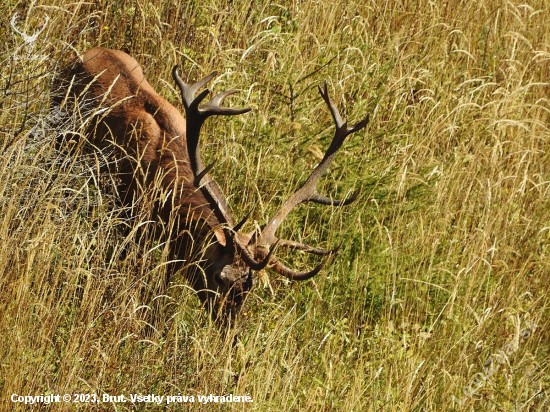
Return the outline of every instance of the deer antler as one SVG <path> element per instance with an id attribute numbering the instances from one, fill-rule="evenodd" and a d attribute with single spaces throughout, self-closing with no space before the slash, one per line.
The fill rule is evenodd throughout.
<path id="1" fill-rule="evenodd" d="M 343 121 L 340 114 L 328 94 L 326 82 L 323 90 L 320 86 L 318 90 L 330 110 L 336 126 L 335 134 L 331 143 L 321 162 L 317 166 L 305 182 L 280 208 L 267 223 L 259 236 L 253 236 L 248 247 L 254 247 L 256 254 L 262 257 L 267 256 L 266 249 L 277 242 L 281 245 L 319 255 L 331 255 L 337 252 L 339 247 L 329 251 L 311 247 L 302 243 L 285 240 L 279 240 L 275 235 L 276 231 L 290 211 L 299 204 L 309 201 L 321 204 L 337 206 L 341 206 L 349 204 L 355 200 L 359 192 L 355 192 L 351 197 L 345 200 L 335 200 L 317 194 L 317 185 L 322 175 L 326 172 L 336 153 L 342 145 L 346 137 L 364 128 L 369 123 L 369 115 L 352 127 L 347 127 L 347 122 Z M 275 271 L 289 279 L 298 280 L 308 279 L 318 273 L 326 262 L 326 258 L 312 271 L 300 273 L 288 268 L 275 258 L 271 258 L 270 263 Z"/>
<path id="2" fill-rule="evenodd" d="M 190 86 L 181 79 L 175 66 L 172 71 L 173 77 L 181 91 L 182 99 L 186 113 L 187 139 L 187 145 L 193 172 L 195 177 L 194 182 L 196 187 L 204 188 L 209 198 L 217 207 L 212 208 L 218 215 L 219 220 L 228 226 L 223 228 L 226 239 L 226 247 L 229 253 L 237 253 L 252 270 L 260 270 L 266 267 L 276 246 L 276 242 L 273 242 L 271 250 L 260 263 L 256 261 L 252 253 L 248 250 L 246 245 L 241 244 L 237 235 L 238 231 L 244 224 L 249 214 L 238 224 L 231 229 L 233 223 L 227 203 L 215 181 L 211 180 L 203 183 L 202 180 L 214 165 L 215 161 L 205 168 L 200 155 L 199 144 L 200 129 L 207 118 L 213 115 L 237 115 L 249 112 L 251 108 L 237 109 L 220 107 L 220 103 L 229 95 L 236 93 L 235 89 L 216 94 L 206 105 L 198 106 L 210 92 L 207 88 L 196 97 L 194 96 L 200 88 L 204 86 L 218 74 L 214 72 Z"/>
<path id="3" fill-rule="evenodd" d="M 187 145 L 191 163 L 191 167 L 195 177 L 194 182 L 196 187 L 203 187 L 206 191 L 211 199 L 217 206 L 213 211 L 220 213 L 219 220 L 231 226 L 233 225 L 229 208 L 217 184 L 212 180 L 206 182 L 202 182 L 204 178 L 214 165 L 215 161 L 205 168 L 200 155 L 199 144 L 200 129 L 207 118 L 214 115 L 236 115 L 249 112 L 251 108 L 237 109 L 220 107 L 220 103 L 228 96 L 237 92 L 233 90 L 220 93 L 215 96 L 206 104 L 199 106 L 201 103 L 210 92 L 207 88 L 196 97 L 195 96 L 198 90 L 204 86 L 218 74 L 216 71 L 193 84 L 187 84 L 180 77 L 177 70 L 178 66 L 175 66 L 172 71 L 173 77 L 181 92 L 183 104 L 186 112 L 187 140 Z"/>

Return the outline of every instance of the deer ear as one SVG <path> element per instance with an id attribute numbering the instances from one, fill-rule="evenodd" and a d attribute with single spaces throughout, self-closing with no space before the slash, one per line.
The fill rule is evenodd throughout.
<path id="1" fill-rule="evenodd" d="M 213 230 L 216 241 L 223 247 L 227 247 L 227 242 L 228 240 L 225 233 L 223 229 L 217 228 Z M 247 234 L 237 232 L 235 235 L 239 243 L 243 245 L 247 245 L 250 241 L 254 233 L 254 232 Z"/>
<path id="2" fill-rule="evenodd" d="M 219 228 L 217 228 L 213 230 L 215 237 L 219 244 L 224 247 L 227 245 L 227 239 L 223 229 Z M 246 234 L 238 232 L 236 234 L 237 237 L 239 242 L 244 245 L 247 245 L 250 241 L 254 232 L 249 233 L 251 234 Z"/>
<path id="3" fill-rule="evenodd" d="M 219 244 L 224 247 L 226 246 L 227 242 L 223 229 L 219 228 L 217 228 L 213 230 L 215 237 Z"/>

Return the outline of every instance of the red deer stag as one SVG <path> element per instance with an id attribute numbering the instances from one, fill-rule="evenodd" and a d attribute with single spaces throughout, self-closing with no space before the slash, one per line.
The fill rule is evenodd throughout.
<path id="1" fill-rule="evenodd" d="M 208 173 L 214 164 L 205 167 L 201 158 L 199 140 L 201 127 L 208 117 L 216 115 L 237 115 L 251 110 L 220 107 L 222 100 L 236 91 L 228 91 L 217 94 L 207 103 L 201 105 L 210 90 L 204 90 L 195 97 L 196 93 L 216 76 L 214 72 L 194 84 L 184 83 L 175 66 L 171 73 L 180 90 L 185 111 L 185 119 L 177 109 L 156 93 L 146 79 L 138 62 L 124 52 L 98 47 L 85 53 L 62 72 L 58 84 L 61 95 L 52 102 L 63 106 L 70 100 L 93 102 L 100 109 L 89 123 L 84 134 L 88 142 L 97 149 L 111 148 L 113 158 L 119 165 L 121 184 L 119 188 L 120 200 L 127 206 L 132 205 L 154 185 L 160 186 L 164 192 L 164 199 L 157 199 L 154 214 L 157 221 L 164 224 L 171 221 L 174 229 L 165 241 L 170 241 L 167 279 L 186 264 L 186 276 L 214 318 L 233 319 L 240 311 L 243 301 L 252 285 L 252 272 L 269 267 L 289 279 L 299 281 L 309 279 L 319 272 L 328 258 L 336 249 L 328 251 L 292 241 L 277 238 L 276 231 L 290 211 L 299 204 L 310 201 L 326 205 L 340 206 L 350 204 L 357 196 L 357 192 L 347 200 L 339 201 L 319 195 L 316 188 L 318 181 L 326 171 L 347 136 L 365 127 L 370 116 L 350 128 L 343 120 L 328 94 L 326 85 L 318 90 L 331 112 L 336 126 L 334 137 L 324 157 L 305 182 L 280 208 L 261 230 L 246 234 L 240 232 L 246 218 L 236 225 L 227 203 L 218 186 Z M 300 250 L 325 257 L 320 264 L 310 271 L 300 273 L 286 266 L 272 254 L 277 246 Z M 193 270 L 189 270 L 190 249 L 202 244 L 203 255 Z"/>

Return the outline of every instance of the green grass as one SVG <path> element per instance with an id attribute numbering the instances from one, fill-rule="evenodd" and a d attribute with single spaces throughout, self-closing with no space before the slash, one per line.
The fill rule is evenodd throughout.
<path id="1" fill-rule="evenodd" d="M 280 2 L 145 2 L 131 1 L 68 3 L 52 1 L 2 3 L 0 93 L 0 410 L 24 410 L 24 406 L 10 402 L 11 395 L 78 394 L 248 395 L 255 401 L 214 406 L 223 410 L 335 410 L 374 411 L 431 410 L 543 411 L 549 409 L 550 221 L 550 49 L 549 2 L 373 2 L 284 1 Z M 216 69 L 221 72 L 213 88 L 242 90 L 230 103 L 236 107 L 253 107 L 252 114 L 209 121 L 202 135 L 205 160 L 219 159 L 212 173 L 231 203 L 237 221 L 252 209 L 246 231 L 264 223 L 319 161 L 333 134 L 332 118 L 315 89 L 326 81 L 333 99 L 351 123 L 371 113 L 370 125 L 347 141 L 320 185 L 320 192 L 341 197 L 361 187 L 358 202 L 342 209 L 305 204 L 293 211 L 280 229 L 281 236 L 324 247 L 343 245 L 337 258 L 312 281 L 291 283 L 268 271 L 261 272 L 235 331 L 223 331 L 214 326 L 181 275 L 173 278 L 169 292 L 159 297 L 165 251 L 154 240 L 138 245 L 128 242 L 128 259 L 118 259 L 124 220 L 116 206 L 110 179 L 97 166 L 101 159 L 82 154 L 63 168 L 52 144 L 56 130 L 30 133 L 38 120 L 48 118 L 51 79 L 56 70 L 76 54 L 98 45 L 124 50 L 138 60 L 153 87 L 181 110 L 181 103 L 169 71 L 177 63 L 195 79 Z M 490 357 L 511 342 L 517 348 L 491 377 L 468 398 L 463 392 Z M 60 403 L 54 409 L 161 410 L 152 404 L 104 403 L 91 406 Z M 9 23 L 18 10 L 17 28 L 31 34 L 43 25 L 45 13 L 51 19 L 30 50 Z M 278 254 L 294 267 L 311 268 L 317 261 L 304 254 Z M 524 343 L 520 334 L 528 321 L 539 326 Z M 189 410 L 208 409 L 208 405 L 193 403 Z"/>

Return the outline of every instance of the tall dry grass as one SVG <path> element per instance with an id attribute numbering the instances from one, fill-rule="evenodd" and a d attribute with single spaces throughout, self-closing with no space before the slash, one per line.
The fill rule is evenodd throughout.
<path id="1" fill-rule="evenodd" d="M 70 3 L 53 0 L 2 3 L 0 104 L 0 406 L 4 411 L 26 409 L 9 401 L 12 394 L 29 395 L 74 393 L 185 395 L 251 395 L 253 404 L 185 405 L 185 409 L 402 411 L 407 410 L 548 410 L 550 204 L 548 190 L 550 174 L 549 96 L 550 38 L 549 1 L 348 2 L 340 1 L 227 2 L 219 0 L 179 2 L 101 1 Z M 182 276 L 173 278 L 168 293 L 156 294 L 164 270 L 162 248 L 153 240 L 138 245 L 120 229 L 125 224 L 134 228 L 147 217 L 127 221 L 114 200 L 112 178 L 101 171 L 101 157 L 85 151 L 68 159 L 51 145 L 59 130 L 79 130 L 79 116 L 67 123 L 52 122 L 49 100 L 52 75 L 75 53 L 97 45 L 126 50 L 140 62 L 150 82 L 159 93 L 180 107 L 170 68 L 185 59 L 184 69 L 195 78 L 216 68 L 223 73 L 213 88 L 243 90 L 233 104 L 253 107 L 253 114 L 210 122 L 203 135 L 206 157 L 219 159 L 213 174 L 239 217 L 254 207 L 249 229 L 262 224 L 317 163 L 332 137 L 331 118 L 314 88 L 326 81 L 338 105 L 352 122 L 371 112 L 371 125 L 346 143 L 321 186 L 335 197 L 363 188 L 357 204 L 341 209 L 302 205 L 281 228 L 284 236 L 325 247 L 344 242 L 338 258 L 314 280 L 290 284 L 269 272 L 261 272 L 236 331 L 222 331 L 211 323 Z M 54 410 L 157 410 L 153 404 L 107 403 L 88 405 L 56 404 Z M 32 46 L 12 30 L 10 21 L 16 10 L 20 14 L 15 26 L 29 34 L 41 27 L 46 13 L 51 19 Z M 285 256 L 293 266 L 310 267 L 316 262 L 298 253 Z M 508 349 L 508 357 L 494 355 Z M 531 324 L 532 334 L 521 335 Z"/>

